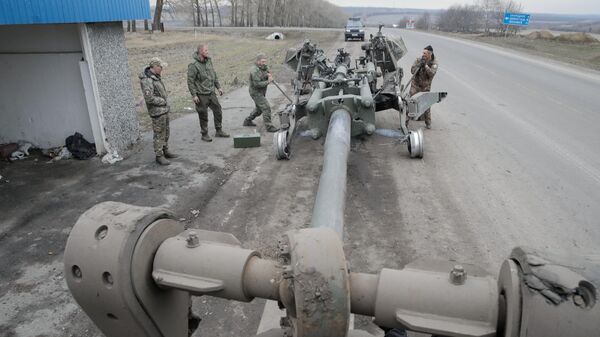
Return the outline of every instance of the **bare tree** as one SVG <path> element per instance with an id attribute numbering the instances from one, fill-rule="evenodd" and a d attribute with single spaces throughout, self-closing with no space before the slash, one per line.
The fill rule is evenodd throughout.
<path id="1" fill-rule="evenodd" d="M 160 28 L 161 18 L 163 9 L 164 1 L 165 0 L 156 0 L 156 4 L 152 29 L 153 30 L 159 30 Z"/>
<path id="2" fill-rule="evenodd" d="M 489 34 L 492 28 L 496 28 L 496 21 L 500 13 L 502 13 L 502 6 L 500 0 L 479 0 L 478 5 L 482 11 L 483 17 L 483 24 L 485 33 Z"/>
<path id="3" fill-rule="evenodd" d="M 214 4 L 217 11 L 219 23 L 219 26 L 222 26 L 222 21 L 220 9 L 219 4 L 217 0 L 214 0 Z"/>
<path id="4" fill-rule="evenodd" d="M 211 13 L 212 23 L 212 27 L 215 27 L 215 22 L 214 11 L 213 4 L 211 0 L 209 0 L 210 7 Z"/>
<path id="5" fill-rule="evenodd" d="M 431 25 L 431 15 L 429 12 L 425 12 L 417 21 L 415 24 L 415 28 L 422 30 L 429 30 Z"/>
<path id="6" fill-rule="evenodd" d="M 480 31 L 483 26 L 483 16 L 480 7 L 475 5 L 455 5 L 450 7 L 445 11 L 441 13 L 438 22 L 439 29 L 445 31 L 467 33 L 475 33 Z"/>

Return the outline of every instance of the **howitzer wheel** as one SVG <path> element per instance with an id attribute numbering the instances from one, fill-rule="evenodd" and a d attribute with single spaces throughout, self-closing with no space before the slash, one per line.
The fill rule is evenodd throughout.
<path id="1" fill-rule="evenodd" d="M 288 145 L 287 139 L 288 131 L 287 130 L 283 131 L 275 132 L 274 136 L 273 143 L 275 154 L 277 160 L 288 160 L 290 157 L 290 149 Z"/>
<path id="2" fill-rule="evenodd" d="M 422 129 L 417 130 L 419 131 L 409 131 L 409 135 L 407 144 L 408 148 L 411 158 L 423 158 L 424 152 L 424 139 Z"/>

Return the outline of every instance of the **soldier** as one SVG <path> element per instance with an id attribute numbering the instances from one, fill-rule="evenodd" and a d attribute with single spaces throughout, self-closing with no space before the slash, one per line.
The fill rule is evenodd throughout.
<path id="1" fill-rule="evenodd" d="M 267 65 L 267 58 L 265 54 L 259 53 L 256 58 L 256 64 L 250 69 L 249 84 L 249 93 L 255 104 L 255 108 L 249 116 L 243 121 L 243 126 L 256 126 L 253 120 L 262 114 L 265 127 L 268 132 L 275 132 L 279 129 L 273 125 L 271 119 L 271 111 L 269 103 L 266 97 L 267 85 L 274 81 L 272 75 Z"/>
<path id="2" fill-rule="evenodd" d="M 167 101 L 167 92 L 161 77 L 162 68 L 168 65 L 159 59 L 159 58 L 155 57 L 150 60 L 149 64 L 139 76 L 142 90 L 148 111 L 152 121 L 153 134 L 153 144 L 156 157 L 156 162 L 162 165 L 168 165 L 171 163 L 165 158 L 177 158 L 177 156 L 169 151 L 168 146 L 169 132 L 169 114 L 170 108 Z"/>
<path id="3" fill-rule="evenodd" d="M 188 67 L 187 80 L 188 88 L 191 94 L 199 116 L 202 136 L 202 140 L 211 143 L 212 139 L 208 134 L 208 107 L 213 111 L 214 125 L 216 130 L 215 137 L 230 137 L 227 133 L 222 130 L 222 109 L 217 97 L 216 92 L 221 96 L 223 95 L 219 81 L 208 53 L 208 46 L 201 44 L 193 55 L 194 62 L 190 63 Z"/>
<path id="4" fill-rule="evenodd" d="M 438 69 L 438 64 L 433 53 L 433 49 L 430 45 L 424 48 L 422 57 L 416 59 L 411 68 L 411 72 L 414 76 L 411 84 L 410 95 L 411 97 L 420 92 L 430 92 L 432 81 Z M 431 129 L 431 112 L 429 108 L 419 120 L 423 120 L 423 116 L 427 129 Z M 408 117 L 407 115 L 406 126 L 408 129 Z"/>

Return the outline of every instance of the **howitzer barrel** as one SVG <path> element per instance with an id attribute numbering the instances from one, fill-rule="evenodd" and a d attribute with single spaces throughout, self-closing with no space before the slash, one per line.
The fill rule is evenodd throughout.
<path id="1" fill-rule="evenodd" d="M 324 155 L 323 168 L 316 197 L 314 206 L 311 227 L 324 227 L 329 228 L 335 231 L 342 240 L 343 236 L 345 199 L 346 197 L 347 163 L 350 147 L 351 125 L 351 116 L 346 110 L 340 109 L 332 113 L 328 129 Z"/>

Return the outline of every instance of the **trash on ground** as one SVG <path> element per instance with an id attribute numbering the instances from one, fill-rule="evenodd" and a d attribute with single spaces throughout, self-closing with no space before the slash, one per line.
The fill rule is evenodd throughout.
<path id="1" fill-rule="evenodd" d="M 95 144 L 87 141 L 80 133 L 76 132 L 75 134 L 66 138 L 65 142 L 68 150 L 72 153 L 73 157 L 77 159 L 84 160 L 88 159 L 96 155 L 96 149 Z"/>
<path id="2" fill-rule="evenodd" d="M 11 156 L 13 152 L 17 151 L 19 147 L 17 143 L 7 143 L 9 144 L 4 144 L 0 145 L 0 159 L 7 160 L 5 161 L 10 161 Z"/>
<path id="3" fill-rule="evenodd" d="M 19 160 L 27 158 L 26 157 L 25 153 L 22 152 L 17 150 L 12 153 L 10 159 L 12 161 Z"/>
<path id="4" fill-rule="evenodd" d="M 25 142 L 19 142 L 19 147 L 18 151 L 22 152 L 25 156 L 29 156 L 29 150 L 34 147 L 33 146 L 31 143 Z"/>
<path id="5" fill-rule="evenodd" d="M 114 151 L 110 152 L 103 156 L 102 161 L 102 163 L 107 164 L 114 164 L 119 161 L 122 161 L 123 159 L 117 152 L 116 150 L 112 150 Z"/>
<path id="6" fill-rule="evenodd" d="M 70 159 L 73 157 L 71 152 L 65 147 L 61 147 L 59 151 L 56 153 L 52 159 L 53 161 L 66 160 Z"/>

